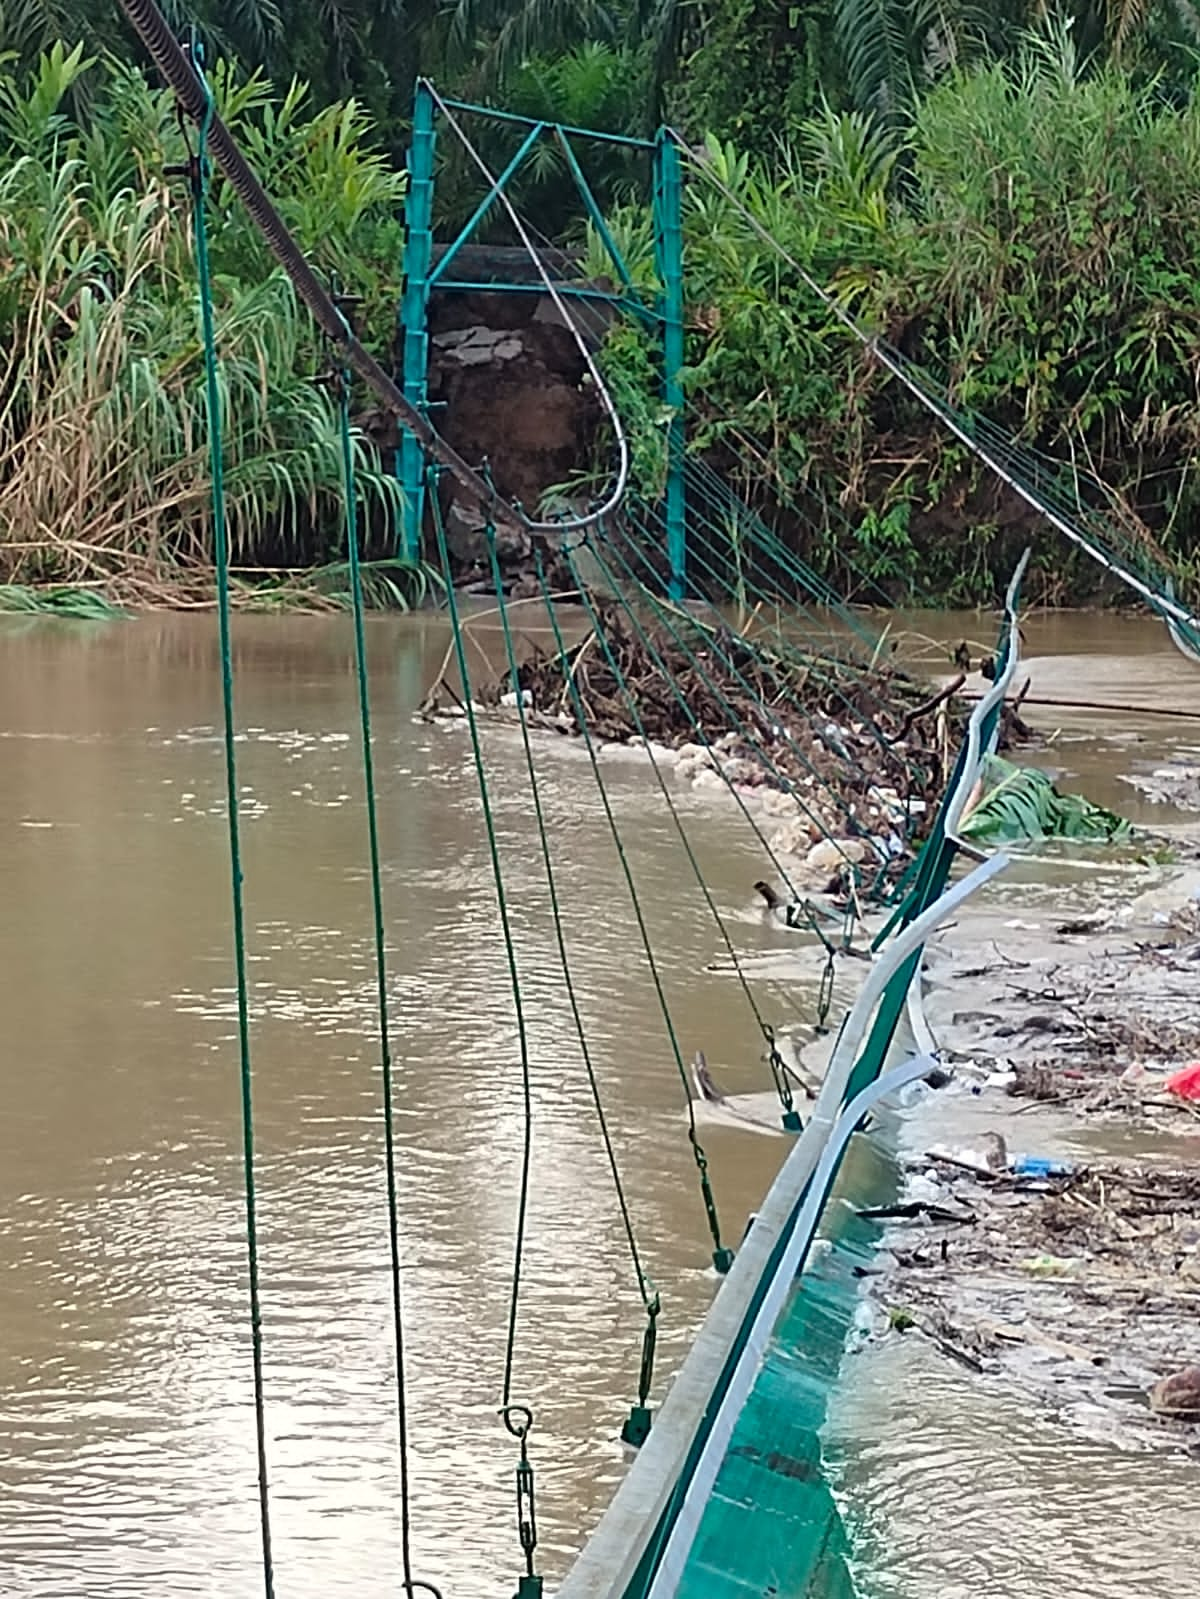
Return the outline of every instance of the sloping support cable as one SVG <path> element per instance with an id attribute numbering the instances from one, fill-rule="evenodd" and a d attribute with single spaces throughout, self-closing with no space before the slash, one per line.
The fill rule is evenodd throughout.
<path id="1" fill-rule="evenodd" d="M 155 0 L 120 0 L 121 7 L 174 94 L 183 113 L 202 130 L 205 144 L 323 332 L 344 354 L 346 361 L 388 408 L 397 414 L 426 450 L 448 469 L 472 501 L 507 524 L 524 521 L 440 435 L 408 400 L 356 337 L 348 331 L 344 319 L 310 267 L 218 114 L 209 111 L 207 96 L 195 69 L 172 33 Z"/>
<path id="2" fill-rule="evenodd" d="M 542 276 L 548 292 L 580 344 L 617 439 L 618 466 L 613 486 L 604 504 L 564 522 L 538 522 L 510 503 L 443 438 L 349 329 L 333 301 L 319 281 L 220 117 L 213 111 L 201 81 L 154 0 L 119 0 L 121 8 L 174 94 L 183 113 L 202 131 L 204 144 L 244 204 L 249 215 L 323 332 L 342 352 L 347 363 L 389 410 L 396 414 L 424 450 L 449 473 L 480 513 L 506 527 L 517 526 L 530 535 L 560 533 L 564 526 L 582 528 L 600 523 L 623 498 L 628 474 L 628 444 L 612 398 L 564 304 L 539 262 L 535 251 L 503 190 L 499 196 Z M 446 105 L 430 87 L 430 91 L 488 181 L 495 178 L 460 129 Z"/>
<path id="3" fill-rule="evenodd" d="M 1174 598 L 1168 581 L 1160 592 L 1103 548 L 1081 528 L 1049 503 L 1047 497 L 1025 483 L 1003 460 L 999 452 L 980 440 L 941 396 L 931 391 L 927 382 L 913 377 L 901 355 L 863 327 L 763 224 L 708 165 L 697 159 L 680 134 L 671 134 L 689 164 L 726 199 L 757 236 L 797 273 L 801 280 L 852 336 L 973 454 L 1028 505 L 1105 570 L 1144 599 L 1159 616 L 1200 636 L 1200 618 Z"/>

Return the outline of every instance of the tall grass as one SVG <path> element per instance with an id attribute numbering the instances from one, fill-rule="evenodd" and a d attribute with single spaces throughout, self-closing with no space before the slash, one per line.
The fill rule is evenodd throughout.
<path id="1" fill-rule="evenodd" d="M 0 583 L 102 585 L 113 596 L 143 603 L 168 599 L 211 561 L 210 491 L 202 364 L 187 193 L 163 171 L 186 156 L 169 97 L 150 89 L 141 74 L 55 45 L 23 80 L 0 63 Z M 212 243 L 229 521 L 235 563 L 325 562 L 340 553 L 340 455 L 336 414 L 327 394 L 313 382 L 325 358 L 309 319 L 223 183 L 212 192 Z M 353 103 L 308 113 L 301 85 L 279 98 L 257 77 L 236 86 L 223 75 L 216 83 L 223 113 L 280 196 L 281 209 L 319 265 L 365 297 L 367 321 L 387 329 L 400 251 L 397 211 L 404 180 L 368 149 L 369 126 Z M 396 488 L 359 432 L 356 465 L 367 517 L 385 521 L 394 507 Z M 87 73 L 101 79 L 83 126 L 62 110 L 71 89 Z"/>

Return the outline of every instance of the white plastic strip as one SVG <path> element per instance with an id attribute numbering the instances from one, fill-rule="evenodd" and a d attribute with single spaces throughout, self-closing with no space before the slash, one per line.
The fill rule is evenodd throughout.
<path id="1" fill-rule="evenodd" d="M 948 801 L 944 826 L 946 837 L 959 847 L 976 852 L 957 835 L 967 800 L 978 776 L 984 755 L 992 752 L 999 728 L 989 742 L 990 746 L 985 752 L 982 743 L 982 726 L 987 715 L 1003 702 L 1015 676 L 1019 662 L 1019 637 L 1016 614 L 1016 594 L 1029 558 L 1028 548 L 1024 553 L 1013 575 L 1006 594 L 1005 611 L 1009 634 L 1006 666 L 974 708 L 968 722 L 966 755 L 961 777 Z"/>
<path id="2" fill-rule="evenodd" d="M 984 756 L 993 752 L 998 739 L 999 722 L 984 749 L 982 730 L 985 719 L 1005 699 L 1017 672 L 1020 658 L 1020 640 L 1017 611 L 1017 595 L 1030 554 L 1026 548 L 1008 586 L 1005 601 L 1005 619 L 1008 630 L 1006 667 L 977 703 L 968 721 L 967 743 L 962 772 L 946 807 L 945 834 L 950 841 L 973 858 L 979 858 L 979 852 L 958 834 L 966 804 L 979 776 Z M 936 1054 L 938 1046 L 925 1014 L 922 987 L 922 961 L 918 961 L 906 999 L 907 1016 L 915 1047 L 919 1052 Z"/>

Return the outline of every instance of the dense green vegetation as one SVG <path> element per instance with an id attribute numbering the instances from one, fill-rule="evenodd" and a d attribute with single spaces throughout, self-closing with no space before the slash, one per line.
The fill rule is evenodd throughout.
<path id="1" fill-rule="evenodd" d="M 61 110 L 90 66 L 82 51 L 55 44 L 30 79 L 0 75 L 0 582 L 101 584 L 138 601 L 181 597 L 179 564 L 206 557 L 209 516 L 203 383 L 186 189 L 163 172 L 186 155 L 169 96 L 150 89 L 137 69 L 107 68 L 81 122 Z M 214 187 L 211 240 L 226 413 L 227 485 L 235 559 L 244 564 L 324 561 L 334 553 L 340 473 L 340 440 L 330 398 L 311 381 L 323 362 L 311 322 L 222 183 Z M 353 104 L 314 109 L 299 88 L 277 99 L 257 76 L 234 83 L 223 73 L 218 80 L 221 108 L 277 196 L 288 222 L 318 263 L 366 295 L 364 318 L 383 329 L 392 319 L 403 177 L 363 146 L 364 116 Z M 394 491 L 359 438 L 363 484 L 376 500 Z"/>
<path id="2" fill-rule="evenodd" d="M 194 13 L 217 57 L 221 109 L 317 266 L 363 296 L 359 324 L 381 352 L 390 350 L 400 269 L 405 119 L 416 74 L 533 115 L 641 134 L 665 115 L 701 150 L 707 170 L 766 226 L 785 253 L 770 250 L 720 190 L 697 175 L 686 197 L 691 443 L 832 572 L 848 538 L 873 577 L 958 601 L 989 598 L 1021 525 L 964 456 L 872 363 L 804 285 L 788 256 L 948 385 L 957 401 L 1060 461 L 1083 464 L 1109 485 L 1123 512 L 1190 559 L 1196 508 L 1197 320 L 1200 315 L 1200 113 L 1193 94 L 1200 26 L 1189 0 L 1087 0 L 1065 21 L 1018 0 L 983 6 L 886 0 L 615 0 L 335 0 L 320 9 L 283 0 L 199 0 Z M 169 100 L 148 84 L 116 5 L 98 0 L 0 0 L 0 583 L 90 583 L 134 600 L 181 595 L 178 565 L 205 558 L 208 532 L 201 368 L 185 194 L 163 174 L 184 152 Z M 336 418 L 316 377 L 326 357 L 286 283 L 220 182 L 214 187 L 213 250 L 229 421 L 228 476 L 239 562 L 246 567 L 329 564 L 338 555 Z M 652 486 L 663 443 L 653 352 L 633 329 L 620 330 L 606 357 L 636 432 L 638 472 Z M 590 174 L 639 276 L 653 280 L 644 166 L 614 150 Z M 543 232 L 589 245 L 563 169 L 550 154 L 528 174 L 520 202 Z M 478 189 L 448 149 L 438 199 L 443 226 L 466 213 Z M 362 437 L 361 468 L 383 554 L 394 491 Z M 1046 593 L 1063 599 L 1085 591 L 1065 554 Z M 484 152 L 494 159 L 509 148 L 501 131 Z"/>
<path id="3" fill-rule="evenodd" d="M 707 168 L 838 301 L 944 381 L 957 402 L 1057 460 L 1095 473 L 1114 493 L 1113 511 L 1191 560 L 1198 498 L 1193 464 L 1200 432 L 1197 355 L 1200 326 L 1200 106 L 1190 97 L 1177 101 L 1114 65 L 1088 72 L 1062 32 L 1027 42 L 1019 58 L 948 76 L 921 98 L 901 141 L 864 114 L 825 111 L 797 127 L 795 139 L 768 161 L 712 142 Z M 850 515 L 860 558 L 878 577 L 935 591 L 950 601 L 989 597 L 1028 527 L 1017 521 L 1006 544 L 997 525 L 1019 509 L 847 334 L 719 190 L 700 178 L 689 187 L 685 213 L 692 313 L 692 437 L 735 475 L 751 504 L 795 504 L 801 520 L 817 524 L 808 552 L 828 562 Z M 629 206 L 615 219 L 620 240 L 646 264 L 645 213 Z M 1094 577 L 1052 545 L 1057 576 L 1074 591 Z M 616 355 L 642 361 L 627 339 Z"/>

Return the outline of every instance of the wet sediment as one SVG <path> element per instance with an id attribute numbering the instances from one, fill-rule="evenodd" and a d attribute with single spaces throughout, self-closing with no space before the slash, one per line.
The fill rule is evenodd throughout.
<path id="1" fill-rule="evenodd" d="M 1180 1069 L 1200 1056 L 1200 906 L 1187 897 L 1174 908 L 1056 919 L 1048 939 L 1033 940 L 1026 954 L 996 943 L 985 966 L 977 950 L 937 951 L 929 1012 L 958 1078 L 942 1103 L 917 1116 L 905 1192 L 871 1285 L 875 1335 L 927 1337 L 946 1356 L 986 1381 L 1005 1384 L 1017 1402 L 1049 1409 L 1066 1424 L 1101 1428 L 1118 1446 L 1200 1452 L 1200 1104 L 1168 1086 Z M 968 1009 L 955 996 L 980 983 Z"/>

